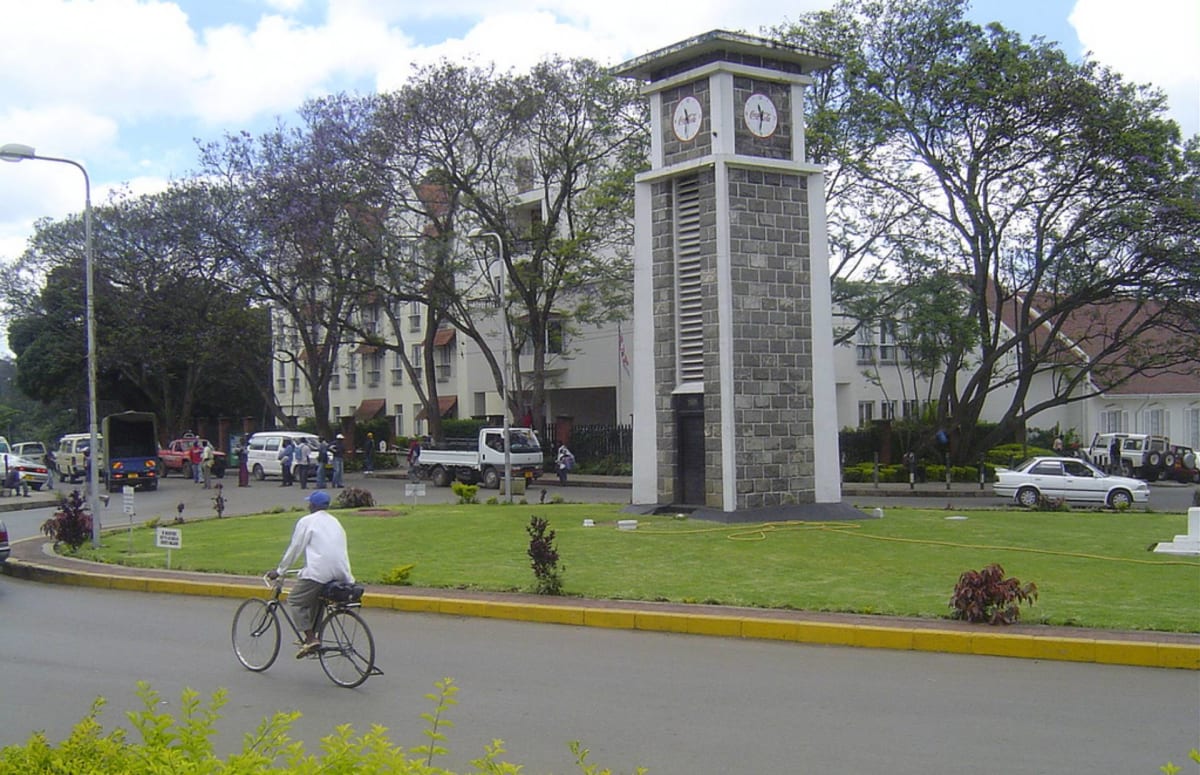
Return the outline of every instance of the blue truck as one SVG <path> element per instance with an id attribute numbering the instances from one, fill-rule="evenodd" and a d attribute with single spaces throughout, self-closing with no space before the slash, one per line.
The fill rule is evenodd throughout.
<path id="1" fill-rule="evenodd" d="M 103 446 L 107 456 L 100 475 L 109 492 L 116 492 L 126 485 L 148 490 L 157 490 L 161 470 L 158 457 L 159 445 L 156 414 L 146 412 L 128 411 L 106 416 L 103 420 Z"/>

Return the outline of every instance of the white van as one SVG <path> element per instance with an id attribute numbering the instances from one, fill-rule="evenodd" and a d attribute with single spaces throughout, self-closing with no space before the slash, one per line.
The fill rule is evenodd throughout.
<path id="1" fill-rule="evenodd" d="M 309 469 L 308 476 L 311 481 L 315 481 L 316 473 L 318 437 L 311 433 L 292 431 L 263 431 L 252 434 L 246 445 L 246 456 L 248 470 L 255 480 L 261 481 L 268 477 L 282 477 L 282 463 L 278 458 L 279 453 L 284 444 L 285 439 L 291 440 L 294 444 L 299 444 L 306 440 L 310 446 Z M 298 470 L 293 465 L 293 476 L 298 479 Z"/>

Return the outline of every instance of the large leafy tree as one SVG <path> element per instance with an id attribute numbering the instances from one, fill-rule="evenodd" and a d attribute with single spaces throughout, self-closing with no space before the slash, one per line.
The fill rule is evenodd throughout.
<path id="1" fill-rule="evenodd" d="M 307 103 L 300 110 L 301 126 L 280 126 L 256 138 L 248 134 L 231 135 L 202 147 L 202 167 L 210 194 L 219 203 L 208 226 L 241 282 L 273 310 L 276 367 L 287 382 L 293 372 L 306 382 L 312 401 L 318 433 L 331 437 L 329 385 L 344 359 L 355 355 L 344 347 L 347 326 L 363 303 L 361 278 L 370 275 L 373 256 L 361 250 L 365 238 L 379 229 L 379 200 L 359 156 L 345 154 L 345 148 L 366 142 L 369 116 L 361 99 L 340 95 Z M 292 419 L 276 405 L 277 418 L 287 425 Z"/>
<path id="2" fill-rule="evenodd" d="M 1162 93 L 1130 84 L 1093 62 L 1071 63 L 1057 47 L 1038 38 L 1027 41 L 995 24 L 983 29 L 965 19 L 966 0 L 850 0 L 775 31 L 787 41 L 850 53 L 847 66 L 833 73 L 813 127 L 827 129 L 819 150 L 854 194 L 842 200 L 853 214 L 831 222 L 835 240 L 888 260 L 906 278 L 937 274 L 957 278 L 970 293 L 961 318 L 950 323 L 971 329 L 961 340 L 976 345 L 948 351 L 938 391 L 939 422 L 958 433 L 957 456 L 966 459 L 1047 408 L 1083 399 L 1141 373 L 1193 368 L 1196 358 L 1196 252 L 1200 230 L 1194 203 L 1195 165 L 1181 146 L 1178 127 L 1166 118 Z M 985 438 L 975 430 L 987 399 L 1008 396 L 1000 425 Z M 858 203 L 889 202 L 885 227 L 861 234 L 855 227 L 870 211 Z M 1034 401 L 1031 387 L 1047 374 L 1057 382 L 1054 396 Z M 1153 334 L 1156 347 L 1129 346 Z M 1077 326 L 1083 315 L 1103 324 Z"/>
<path id="3" fill-rule="evenodd" d="M 523 403 L 531 407 L 537 423 L 544 419 L 547 353 L 553 325 L 575 326 L 619 316 L 629 303 L 631 198 L 622 195 L 645 156 L 646 131 L 642 104 L 633 85 L 616 80 L 589 60 L 548 60 L 526 74 L 517 75 L 445 62 L 416 70 L 406 87 L 380 97 L 376 114 L 377 135 L 369 149 L 389 191 L 389 218 L 404 225 L 386 231 L 410 235 L 405 249 L 380 250 L 385 270 L 377 274 L 382 298 L 419 301 L 428 306 L 423 334 L 426 376 L 433 373 L 431 338 L 438 326 L 448 322 L 479 344 L 499 389 L 509 384 L 508 411 L 516 415 Z M 530 367 L 503 374 L 487 320 L 494 314 L 500 271 L 505 275 L 502 324 L 511 352 L 529 352 Z M 431 420 L 436 416 L 436 382 L 428 378 L 422 392 Z M 463 233 L 475 229 L 501 238 L 466 241 Z"/>
<path id="4" fill-rule="evenodd" d="M 263 374 L 267 364 L 266 329 L 261 317 L 247 308 L 246 299 L 221 281 L 221 262 L 209 252 L 204 236 L 195 229 L 205 202 L 198 188 L 182 183 L 154 196 L 121 195 L 95 210 L 95 303 L 100 409 L 102 413 L 132 408 L 156 412 L 166 434 L 179 433 L 197 415 L 256 415 L 261 411 Z M 9 313 L 9 343 L 17 357 L 17 381 L 22 391 L 48 404 L 72 407 L 79 423 L 86 415 L 85 329 L 82 226 L 78 219 L 40 222 L 27 250 L 11 269 L 3 292 Z"/>

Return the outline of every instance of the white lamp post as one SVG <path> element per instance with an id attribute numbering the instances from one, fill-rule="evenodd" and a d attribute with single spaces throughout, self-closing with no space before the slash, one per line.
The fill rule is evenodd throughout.
<path id="1" fill-rule="evenodd" d="M 498 306 L 502 316 L 502 365 L 502 378 L 501 382 L 503 406 L 503 430 L 505 465 L 505 491 L 508 504 L 513 503 L 509 409 L 508 395 L 509 341 L 505 312 L 506 286 L 506 267 L 504 261 L 504 251 L 502 237 L 497 233 L 475 229 L 468 233 L 468 237 L 473 238 L 491 237 L 496 240 L 500 269 Z"/>
<path id="2" fill-rule="evenodd" d="M 75 167 L 82 173 L 85 185 L 85 290 L 87 370 L 90 442 L 89 446 L 88 501 L 92 517 L 92 538 L 93 546 L 99 547 L 100 521 L 98 508 L 99 460 L 99 451 L 97 421 L 97 368 L 94 303 L 92 215 L 90 196 L 90 179 L 84 165 L 71 159 L 36 155 L 34 147 L 13 143 L 0 146 L 0 159 L 10 162 L 18 162 L 26 160 L 40 160 L 67 164 Z"/>

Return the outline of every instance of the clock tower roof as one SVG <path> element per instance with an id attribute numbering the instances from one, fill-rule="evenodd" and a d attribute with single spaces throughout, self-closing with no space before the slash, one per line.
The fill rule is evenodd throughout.
<path id="1" fill-rule="evenodd" d="M 754 36 L 722 30 L 713 30 L 641 56 L 616 66 L 612 71 L 616 76 L 640 79 L 646 81 L 657 81 L 714 61 L 729 61 L 799 74 L 806 74 L 832 67 L 838 60 L 836 56 L 814 49 L 796 46 Z"/>

